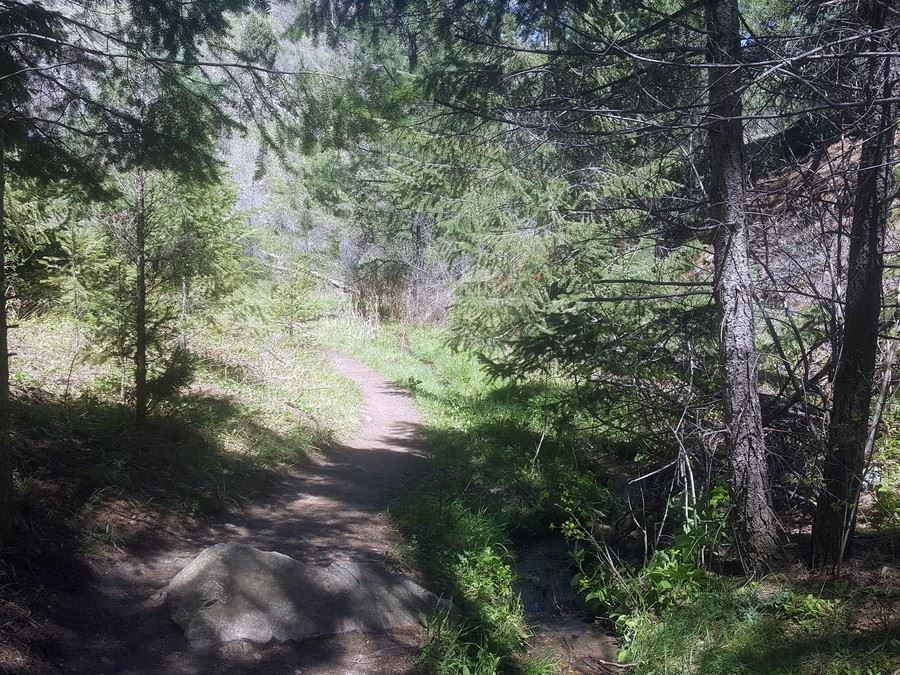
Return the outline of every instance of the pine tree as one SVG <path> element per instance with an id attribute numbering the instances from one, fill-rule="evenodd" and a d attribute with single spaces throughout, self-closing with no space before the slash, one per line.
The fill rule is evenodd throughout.
<path id="1" fill-rule="evenodd" d="M 186 383 L 188 359 L 187 324 L 190 312 L 208 309 L 226 298 L 244 276 L 241 262 L 243 237 L 239 217 L 234 212 L 234 192 L 215 183 L 201 183 L 166 172 L 136 169 L 118 174 L 114 187 L 121 196 L 113 203 L 96 209 L 88 239 L 82 244 L 86 259 L 81 262 L 90 296 L 89 311 L 93 335 L 103 354 L 133 365 L 133 393 L 136 427 L 144 427 L 150 407 Z"/>
<path id="2" fill-rule="evenodd" d="M 739 16 L 737 0 L 707 0 L 706 8 L 709 31 L 709 124 L 711 177 L 710 202 L 715 260 L 715 295 L 720 314 L 721 354 L 723 378 L 733 520 L 742 563 L 747 571 L 761 571 L 777 548 L 776 518 L 772 509 L 769 489 L 766 451 L 758 388 L 758 373 L 749 248 L 745 163 Z"/>
<path id="3" fill-rule="evenodd" d="M 116 3 L 119 19 L 111 23 L 101 5 L 54 8 L 18 0 L 0 0 L 0 141 L 0 205 L 5 203 L 5 188 L 11 176 L 45 178 L 63 175 L 89 184 L 98 182 L 97 175 L 109 161 L 127 163 L 135 134 L 142 138 L 142 160 L 185 170 L 209 171 L 216 161 L 202 146 L 195 146 L 184 116 L 178 129 L 173 129 L 171 110 L 165 103 L 155 109 L 160 114 L 136 118 L 127 107 L 112 105 L 103 96 L 119 78 L 129 75 L 129 64 L 142 64 L 153 70 L 172 95 L 166 102 L 181 99 L 182 108 L 215 112 L 222 123 L 225 119 L 214 100 L 185 86 L 180 73 L 195 63 L 203 44 L 226 33 L 228 26 L 225 13 L 247 7 L 246 0 L 199 0 L 189 3 L 163 3 L 133 0 Z M 13 513 L 13 471 L 10 445 L 9 410 L 8 314 L 5 294 L 0 300 L 0 545 L 9 536 Z M 0 251 L 5 251 L 5 209 L 0 206 Z M 0 264 L 0 290 L 7 287 L 4 264 Z M 202 133 L 201 143 L 209 138 Z"/>

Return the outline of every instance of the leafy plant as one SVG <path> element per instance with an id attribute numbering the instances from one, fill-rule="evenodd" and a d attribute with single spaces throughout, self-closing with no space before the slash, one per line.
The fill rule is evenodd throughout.
<path id="1" fill-rule="evenodd" d="M 596 507 L 574 501 L 569 493 L 564 495 L 562 502 L 570 517 L 561 526 L 566 537 L 579 543 L 580 547 L 572 553 L 579 572 L 572 582 L 584 593 L 585 601 L 615 618 L 624 635 L 633 633 L 632 617 L 643 612 L 658 612 L 673 605 L 689 601 L 707 588 L 708 575 L 702 564 L 709 559 L 709 553 L 719 547 L 724 539 L 729 498 L 726 488 L 717 487 L 702 507 L 684 507 L 681 530 L 667 547 L 656 550 L 644 566 L 633 568 L 621 563 L 603 540 L 596 535 L 598 521 L 602 521 L 603 511 Z"/>
<path id="2" fill-rule="evenodd" d="M 876 525 L 883 528 L 895 528 L 900 527 L 900 467 L 896 467 L 892 470 L 885 471 L 879 484 L 876 488 L 874 494 L 875 498 L 873 512 L 873 520 Z"/>
<path id="3" fill-rule="evenodd" d="M 841 608 L 839 601 L 832 599 L 826 599 L 810 593 L 803 594 L 788 590 L 776 594 L 767 600 L 761 605 L 762 609 L 788 620 L 793 624 L 804 630 L 811 630 L 828 623 L 834 623 L 840 614 Z"/>

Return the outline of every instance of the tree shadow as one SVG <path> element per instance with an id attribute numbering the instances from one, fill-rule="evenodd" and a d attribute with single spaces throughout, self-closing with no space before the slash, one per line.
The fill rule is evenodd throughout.
<path id="1" fill-rule="evenodd" d="M 199 396 L 185 397 L 176 408 L 150 417 L 144 430 L 135 430 L 131 409 L 90 395 L 69 401 L 40 389 L 17 391 L 12 404 L 14 454 L 17 483 L 17 536 L 4 548 L 0 562 L 0 579 L 43 584 L 57 580 L 63 587 L 78 577 L 84 555 L 93 547 L 125 546 L 152 548 L 172 534 L 167 524 L 193 516 L 208 516 L 246 502 L 260 494 L 278 476 L 274 469 L 285 461 L 301 461 L 323 436 L 320 431 L 299 424 L 287 434 L 263 426 L 231 399 Z M 111 502 L 121 505 L 120 527 L 94 521 L 95 512 Z M 245 433 L 250 451 L 240 452 L 226 446 L 226 438 L 239 426 Z M 267 450 L 278 447 L 277 457 Z"/>
<path id="2" fill-rule="evenodd" d="M 308 616 L 310 638 L 299 640 L 274 640 L 264 645 L 241 640 L 217 645 L 192 645 L 182 630 L 171 621 L 156 579 L 137 580 L 125 572 L 89 586 L 81 594 L 60 595 L 58 607 L 54 608 L 55 631 L 30 646 L 49 662 L 63 664 L 64 671 L 87 674 L 122 673 L 157 675 L 161 673 L 276 674 L 294 675 L 297 671 L 317 675 L 346 672 L 373 672 L 409 675 L 418 672 L 415 659 L 423 632 L 417 625 L 392 630 L 371 610 L 390 602 L 412 612 L 429 608 L 404 596 L 405 580 L 392 571 L 373 565 L 363 580 L 367 586 L 356 591 L 347 588 L 323 590 L 314 565 L 307 565 L 311 577 L 305 580 L 302 574 L 260 577 L 266 582 L 265 593 L 257 593 L 235 579 L 249 571 L 240 565 L 231 571 L 229 586 L 249 619 L 255 610 L 262 614 L 270 611 L 273 599 L 278 599 L 297 617 Z M 202 635 L 207 618 L 200 612 L 193 633 Z M 214 634 L 215 626 L 205 627 Z M 290 626 L 277 626 L 289 632 Z"/>
<path id="3" fill-rule="evenodd" d="M 203 652 L 191 649 L 180 630 L 169 619 L 160 594 L 173 574 L 207 546 L 224 541 L 237 541 L 313 562 L 344 556 L 360 556 L 383 563 L 384 586 L 397 582 L 388 565 L 389 552 L 373 544 L 372 528 L 379 527 L 389 499 L 420 466 L 416 424 L 398 424 L 386 427 L 370 448 L 335 445 L 298 473 L 276 463 L 279 458 L 303 459 L 318 431 L 299 424 L 287 435 L 265 427 L 233 399 L 198 395 L 187 397 L 173 412 L 151 418 L 145 430 L 136 433 L 128 408 L 87 397 L 70 403 L 36 389 L 16 398 L 15 421 L 19 475 L 28 477 L 20 487 L 20 550 L 3 552 L 5 578 L 29 588 L 30 612 L 49 628 L 21 648 L 43 655 L 46 663 L 63 663 L 66 671 L 84 673 L 122 672 L 141 673 L 192 672 L 240 673 L 349 672 L 370 660 L 380 672 L 413 673 L 421 633 L 416 627 L 377 635 L 360 632 L 311 642 L 259 645 L 236 643 Z M 116 543 L 130 552 L 122 560 L 97 566 L 85 557 L 83 525 L 95 504 L 123 500 L 131 507 L 125 517 L 149 522 Z M 355 607 L 332 597 L 327 632 L 337 629 Z M 235 452 L 223 441 L 240 425 L 253 444 L 249 452 Z M 267 445 L 281 449 L 275 459 L 259 448 Z M 254 505 L 248 501 L 265 493 L 266 499 Z M 361 487 L 359 475 L 373 476 Z M 364 602 L 375 605 L 384 599 L 373 597 Z M 36 592 L 39 586 L 47 586 L 49 595 Z"/>

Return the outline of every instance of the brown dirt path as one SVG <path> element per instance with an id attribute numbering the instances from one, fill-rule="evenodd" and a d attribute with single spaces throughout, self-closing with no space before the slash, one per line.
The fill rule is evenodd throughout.
<path id="1" fill-rule="evenodd" d="M 389 500 L 401 494 L 405 483 L 414 478 L 424 458 L 418 438 L 420 419 L 408 396 L 358 361 L 345 356 L 331 356 L 337 370 L 357 384 L 363 391 L 362 424 L 355 440 L 328 450 L 309 465 L 288 472 L 274 484 L 267 500 L 216 521 L 187 529 L 182 536 L 163 539 L 167 544 L 95 565 L 93 577 L 84 591 L 62 598 L 51 612 L 57 624 L 44 645 L 36 645 L 53 663 L 48 672 L 113 675 L 262 673 L 296 675 L 414 673 L 414 657 L 423 637 L 418 626 L 384 635 L 350 634 L 331 638 L 263 647 L 236 642 L 210 652 L 192 651 L 179 629 L 168 618 L 161 593 L 171 578 L 208 545 L 220 542 L 239 542 L 287 554 L 299 560 L 325 563 L 336 560 L 379 561 L 391 566 L 391 551 L 400 538 L 384 516 Z"/>

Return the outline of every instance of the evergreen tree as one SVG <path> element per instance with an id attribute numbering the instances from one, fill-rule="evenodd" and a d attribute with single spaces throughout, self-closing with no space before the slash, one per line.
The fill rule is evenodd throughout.
<path id="1" fill-rule="evenodd" d="M 760 571 L 777 549 L 776 520 L 771 506 L 765 442 L 758 388 L 758 356 L 755 345 L 756 333 L 754 322 L 752 277 L 749 256 L 749 232 L 746 189 L 747 173 L 744 149 L 740 21 L 737 0 L 708 0 L 706 6 L 709 35 L 709 124 L 711 176 L 710 203 L 715 261 L 715 295 L 720 314 L 721 356 L 722 362 L 732 510 L 741 561 L 747 571 Z"/>
<path id="2" fill-rule="evenodd" d="M 56 7 L 16 0 L 1 0 L 0 5 L 0 163 L 0 204 L 5 204 L 5 189 L 9 178 L 46 178 L 61 175 L 97 184 L 96 172 L 108 162 L 131 162 L 135 136 L 139 137 L 141 161 L 163 167 L 209 171 L 215 162 L 207 151 L 208 134 L 202 134 L 196 147 L 185 115 L 172 128 L 174 100 L 185 110 L 214 112 L 223 121 L 217 101 L 184 85 L 185 69 L 196 68 L 202 46 L 226 33 L 228 26 L 225 13 L 247 7 L 246 0 L 201 0 L 192 3 L 113 0 L 108 3 Z M 12 462 L 9 441 L 9 376 L 6 297 L 0 298 L 0 543 L 8 536 L 12 522 L 13 497 Z M 125 97 L 113 104 L 106 95 L 120 77 L 128 78 L 132 64 L 153 70 L 156 78 L 171 95 L 164 97 L 149 115 L 134 116 Z M 0 251 L 5 251 L 4 206 L 0 206 Z M 6 289 L 5 260 L 0 252 L 0 289 Z"/>
<path id="3" fill-rule="evenodd" d="M 896 26 L 900 25 L 887 2 L 876 1 L 862 7 L 855 28 L 863 37 L 858 49 L 868 54 L 862 61 L 867 72 L 859 102 L 862 106 L 858 129 L 862 144 L 854 194 L 842 332 L 838 352 L 824 466 L 824 481 L 818 497 L 812 547 L 812 562 L 815 567 L 839 567 L 854 535 L 860 493 L 866 468 L 869 437 L 875 433 L 870 409 L 874 390 L 882 298 L 885 240 L 891 201 L 895 194 L 893 172 L 897 107 L 894 95 L 897 70 L 893 53 L 898 45 Z"/>
<path id="4" fill-rule="evenodd" d="M 188 310 L 224 299 L 241 279 L 242 234 L 233 210 L 234 196 L 226 189 L 215 184 L 194 183 L 169 173 L 137 169 L 120 174 L 114 187 L 122 196 L 109 206 L 98 209 L 91 237 L 82 246 L 85 252 L 80 262 L 90 296 L 90 314 L 95 339 L 103 348 L 104 355 L 115 357 L 123 364 L 133 363 L 133 389 L 136 426 L 144 426 L 150 405 L 172 393 L 189 377 L 186 326 Z"/>

